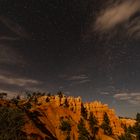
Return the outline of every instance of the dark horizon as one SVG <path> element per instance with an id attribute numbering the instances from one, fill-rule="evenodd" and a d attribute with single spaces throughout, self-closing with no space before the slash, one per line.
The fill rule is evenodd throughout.
<path id="1" fill-rule="evenodd" d="M 135 117 L 136 113 L 140 111 L 140 40 L 140 4 L 139 0 L 133 2 L 122 0 L 116 1 L 108 0 L 104 1 L 100 0 L 74 0 L 68 1 L 64 0 L 56 1 L 51 0 L 31 1 L 29 2 L 25 0 L 20 1 L 16 0 L 12 1 L 4 0 L 6 1 L 0 1 L 1 12 L 0 19 L 0 27 L 1 31 L 0 40 L 0 92 L 8 92 L 11 96 L 15 93 L 21 93 L 27 90 L 52 92 L 63 91 L 66 95 L 75 96 L 81 96 L 84 101 L 98 100 L 109 105 L 109 107 L 114 108 L 118 116 L 122 116 Z"/>

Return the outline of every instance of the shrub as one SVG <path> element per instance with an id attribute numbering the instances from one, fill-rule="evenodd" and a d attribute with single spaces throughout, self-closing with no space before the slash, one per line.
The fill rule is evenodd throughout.
<path id="1" fill-rule="evenodd" d="M 20 111 L 22 110 L 16 109 L 14 109 L 6 107 L 0 107 L 0 140 L 26 140 L 26 137 L 21 130 L 25 122 L 24 121 L 24 114 Z"/>

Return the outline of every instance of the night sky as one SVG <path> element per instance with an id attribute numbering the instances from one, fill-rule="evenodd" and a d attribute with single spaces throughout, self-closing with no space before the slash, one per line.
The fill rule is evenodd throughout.
<path id="1" fill-rule="evenodd" d="M 140 112 L 140 0 L 135 0 L 131 1 L 127 0 L 29 0 L 11 0 L 0 0 L 0 81 L 0 91 L 9 93 L 9 96 L 15 96 L 15 93 L 22 94 L 26 91 L 33 91 L 52 92 L 63 91 L 66 95 L 75 96 L 81 96 L 84 101 L 88 101 L 99 100 L 110 105 L 109 106 L 115 109 L 118 115 L 123 116 L 134 117 L 137 112 Z"/>

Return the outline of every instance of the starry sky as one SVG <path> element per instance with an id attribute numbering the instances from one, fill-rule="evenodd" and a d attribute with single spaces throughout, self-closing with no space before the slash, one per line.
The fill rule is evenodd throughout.
<path id="1" fill-rule="evenodd" d="M 0 80 L 0 92 L 7 92 L 11 97 L 16 95 L 17 93 L 22 95 L 26 91 L 32 91 L 53 92 L 62 91 L 69 96 L 81 96 L 84 101 L 90 101 L 97 100 L 110 105 L 108 106 L 116 110 L 117 115 L 123 116 L 134 117 L 137 112 L 140 112 L 140 31 L 140 0 L 131 1 L 125 0 L 69 0 L 23 0 L 22 1 L 16 0 L 11 1 L 7 0 L 1 0 L 0 3 Z"/>

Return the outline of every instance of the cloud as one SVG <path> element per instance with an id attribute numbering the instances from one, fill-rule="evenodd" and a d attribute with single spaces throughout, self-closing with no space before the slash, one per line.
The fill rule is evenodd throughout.
<path id="1" fill-rule="evenodd" d="M 95 25 L 96 30 L 102 31 L 109 30 L 113 28 L 119 24 L 120 24 L 126 21 L 131 17 L 137 12 L 140 11 L 140 2 L 139 0 L 136 0 L 132 1 L 125 1 L 118 4 L 114 4 L 110 7 L 102 11 L 101 12 L 101 13 L 97 18 Z"/>
<path id="2" fill-rule="evenodd" d="M 88 83 L 91 81 L 87 75 L 85 74 L 80 74 L 78 75 L 74 75 L 70 76 L 66 75 L 59 75 L 59 78 L 63 79 L 68 82 L 70 82 L 70 86 L 71 86 L 79 84 L 83 84 Z"/>
<path id="3" fill-rule="evenodd" d="M 140 93 L 117 93 L 119 94 L 115 94 L 113 97 L 118 100 L 122 101 L 126 101 L 130 103 L 135 105 L 139 105 L 140 103 Z"/>
<path id="4" fill-rule="evenodd" d="M 4 44 L 0 44 L 0 62 L 1 66 L 3 64 L 11 65 L 15 65 L 20 64 L 20 65 L 25 64 L 25 62 L 22 57 L 23 56 L 19 54 L 14 48 L 15 47 L 10 47 Z"/>
<path id="5" fill-rule="evenodd" d="M 25 29 L 17 23 L 12 20 L 11 19 L 4 16 L 0 16 L 0 22 L 2 22 L 7 28 L 8 26 L 8 29 L 12 31 L 14 33 L 20 37 L 28 39 L 30 37 L 29 33 L 27 33 Z"/>
<path id="6" fill-rule="evenodd" d="M 131 37 L 140 38 L 140 17 L 136 17 L 138 18 L 133 19 L 131 22 L 126 25 L 127 33 L 128 36 Z"/>
<path id="7" fill-rule="evenodd" d="M 13 41 L 21 39 L 18 37 L 14 37 L 8 36 L 2 35 L 4 36 L 0 36 L 0 41 Z"/>
<path id="8" fill-rule="evenodd" d="M 4 75 L 0 75 L 0 83 L 9 84 L 9 85 L 13 85 L 21 87 L 29 86 L 30 84 L 30 86 L 35 85 L 41 84 L 41 82 L 36 80 L 24 78 L 17 78 L 9 76 Z"/>
<path id="9" fill-rule="evenodd" d="M 79 80 L 84 80 L 88 79 L 88 76 L 84 74 L 80 75 L 77 75 L 69 77 L 68 80 L 72 81 Z"/>
<path id="10" fill-rule="evenodd" d="M 87 83 L 91 81 L 90 79 L 87 79 L 79 81 L 79 84 Z"/>
<path id="11" fill-rule="evenodd" d="M 121 33 L 122 33 L 122 31 L 129 37 L 139 38 L 140 36 L 140 19 L 139 15 L 136 16 L 137 13 L 140 12 L 140 1 L 138 0 L 132 0 L 134 1 L 128 0 L 121 0 L 121 2 L 116 2 L 109 4 L 108 5 L 105 9 L 106 10 L 102 9 L 97 16 L 93 26 L 94 31 L 98 32 L 99 33 L 107 33 L 113 30 L 113 32 L 111 33 L 116 34 L 119 30 L 117 29 L 121 29 Z M 122 28 L 119 28 L 120 27 Z"/>
<path id="12" fill-rule="evenodd" d="M 79 84 L 83 84 L 87 83 L 91 81 L 87 75 L 86 74 L 83 74 L 79 75 L 75 75 L 68 78 L 67 79 L 67 80 L 72 82 L 71 86 L 72 85 Z"/>
<path id="13" fill-rule="evenodd" d="M 100 92 L 101 95 L 109 95 L 111 93 L 107 92 Z"/>

